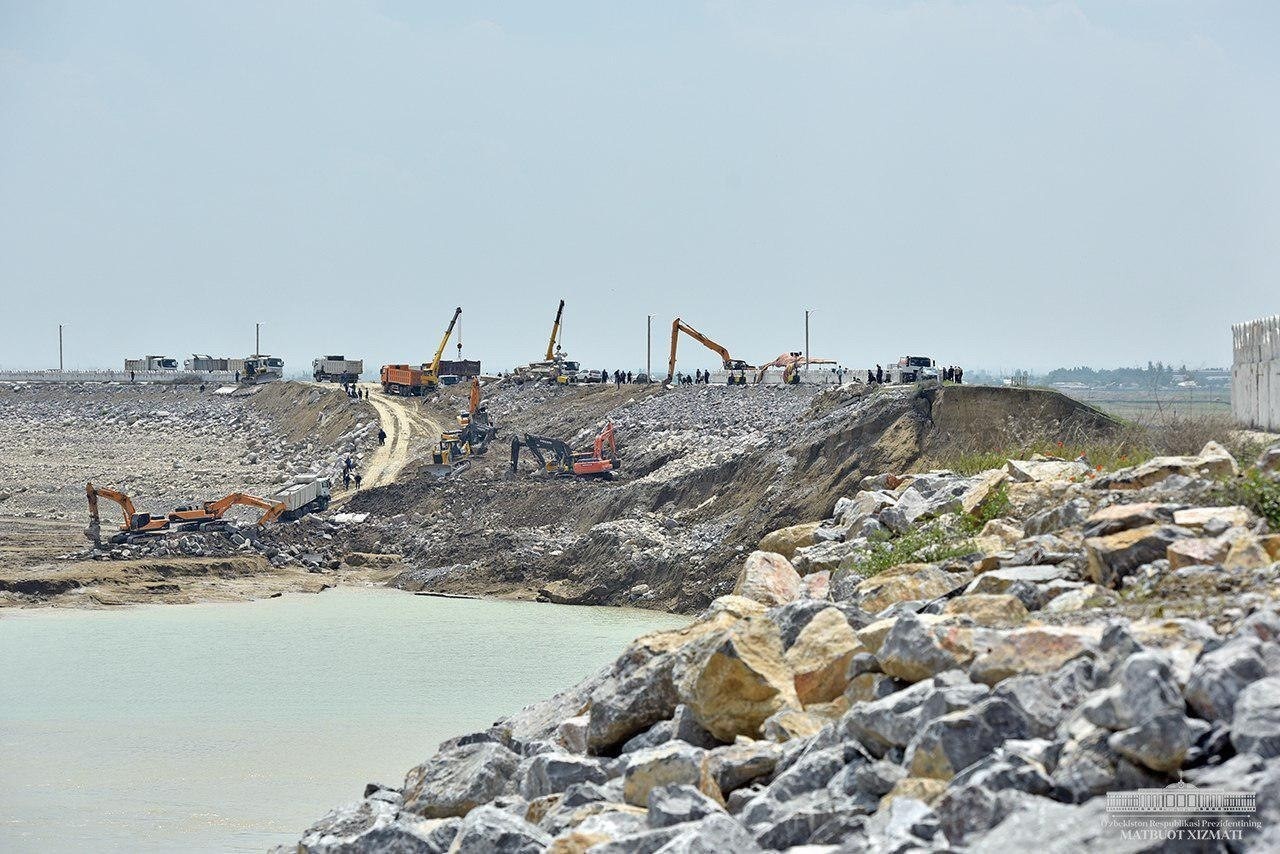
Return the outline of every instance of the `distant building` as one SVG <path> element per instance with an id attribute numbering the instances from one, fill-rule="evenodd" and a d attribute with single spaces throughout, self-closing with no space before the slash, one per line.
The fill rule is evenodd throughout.
<path id="1" fill-rule="evenodd" d="M 1233 363 L 1231 377 L 1231 395 L 1233 416 L 1242 426 L 1271 431 L 1280 431 L 1280 315 L 1233 325 Z"/>

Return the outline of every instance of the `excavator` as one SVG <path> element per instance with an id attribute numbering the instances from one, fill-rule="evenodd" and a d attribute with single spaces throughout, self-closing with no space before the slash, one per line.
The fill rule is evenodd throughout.
<path id="1" fill-rule="evenodd" d="M 727 348 L 698 331 L 677 317 L 672 324 L 669 367 L 666 383 L 674 382 L 677 351 L 678 337 L 682 331 L 720 356 L 724 369 L 729 372 L 727 383 L 731 385 L 746 385 L 747 381 L 745 371 L 755 368 L 742 360 L 732 358 Z"/>
<path id="2" fill-rule="evenodd" d="M 591 450 L 575 452 L 562 440 L 528 434 L 522 438 L 518 436 L 512 437 L 510 473 L 517 473 L 521 446 L 527 448 L 537 461 L 541 470 L 554 475 L 572 477 L 600 477 L 611 480 L 614 472 L 620 468 L 614 428 L 611 421 L 595 439 Z"/>
<path id="3" fill-rule="evenodd" d="M 168 520 L 180 529 L 198 528 L 202 530 L 208 530 L 211 524 L 220 522 L 225 513 L 233 506 L 250 506 L 262 509 L 265 513 L 255 522 L 259 526 L 263 526 L 278 519 L 285 514 L 288 508 L 284 502 L 273 501 L 242 492 L 235 492 L 211 502 L 204 502 L 198 506 L 179 507 L 168 515 Z"/>
<path id="4" fill-rule="evenodd" d="M 779 356 L 774 360 L 760 367 L 755 379 L 756 384 L 762 382 L 768 370 L 773 367 L 780 367 L 784 369 L 783 380 L 784 384 L 795 384 L 799 382 L 799 370 L 803 365 L 820 364 L 836 364 L 836 360 L 803 357 L 801 351 L 790 351 Z"/>
<path id="5" fill-rule="evenodd" d="M 111 538 L 111 542 L 124 542 L 134 537 L 154 535 L 169 529 L 171 520 L 163 516 L 154 516 L 148 513 L 138 513 L 129 495 L 117 490 L 96 487 L 90 482 L 86 487 L 90 519 L 87 535 L 95 542 L 100 542 L 100 521 L 98 499 L 103 498 L 117 503 L 123 510 L 124 522 L 119 529 L 120 533 Z"/>
<path id="6" fill-rule="evenodd" d="M 428 472 L 439 480 L 466 466 L 469 456 L 484 454 L 498 431 L 490 422 L 488 413 L 481 404 L 480 384 L 478 378 L 472 378 L 468 409 L 458 413 L 459 430 L 443 431 L 431 464 L 427 468 Z"/>

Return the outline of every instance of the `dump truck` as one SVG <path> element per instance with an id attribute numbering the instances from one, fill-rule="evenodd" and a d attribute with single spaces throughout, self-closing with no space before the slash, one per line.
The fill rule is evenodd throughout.
<path id="1" fill-rule="evenodd" d="M 272 494 L 269 499 L 284 506 L 279 517 L 285 520 L 293 520 L 309 513 L 322 511 L 328 507 L 331 496 L 331 484 L 328 478 L 312 475 L 300 475 L 294 477 L 283 487 Z"/>
<path id="2" fill-rule="evenodd" d="M 348 359 L 342 355 L 328 355 L 313 359 L 313 375 L 316 382 L 332 382 L 345 384 L 357 382 L 363 371 L 363 361 L 358 359 Z"/>
<path id="3" fill-rule="evenodd" d="M 935 361 L 931 357 L 919 356 L 901 356 L 895 365 L 891 366 L 888 371 L 889 381 L 897 383 L 913 383 L 921 380 L 938 378 L 938 372 Z"/>
<path id="4" fill-rule="evenodd" d="M 177 371 L 179 367 L 176 359 L 166 356 L 150 355 L 139 359 L 126 359 L 124 370 L 128 372 L 167 371 Z"/>
<path id="5" fill-rule="evenodd" d="M 184 360 L 184 370 L 198 372 L 205 372 L 226 371 L 230 370 L 229 366 L 232 360 L 226 357 L 213 357 L 209 355 L 193 354 L 191 358 Z"/>

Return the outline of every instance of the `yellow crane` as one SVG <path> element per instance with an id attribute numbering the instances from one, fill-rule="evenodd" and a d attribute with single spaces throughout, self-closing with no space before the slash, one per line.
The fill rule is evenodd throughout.
<path id="1" fill-rule="evenodd" d="M 713 351 L 721 358 L 724 369 L 729 372 L 728 385 L 746 385 L 745 371 L 755 368 L 742 360 L 733 358 L 727 348 L 695 329 L 677 317 L 672 323 L 669 364 L 668 383 L 674 381 L 679 332 L 683 332 Z"/>
<path id="2" fill-rule="evenodd" d="M 565 301 L 561 298 L 556 314 L 547 348 L 546 352 L 545 361 L 553 361 L 555 357 L 561 325 L 563 310 L 565 306 Z"/>
<path id="3" fill-rule="evenodd" d="M 462 312 L 461 307 L 457 307 L 429 366 L 424 364 L 422 368 L 424 373 L 423 384 L 428 388 L 435 388 L 439 381 L 439 368 L 443 353 L 446 347 L 457 322 Z"/>

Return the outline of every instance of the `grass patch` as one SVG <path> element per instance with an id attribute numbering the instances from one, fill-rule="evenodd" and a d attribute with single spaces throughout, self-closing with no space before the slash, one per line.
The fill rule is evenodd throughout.
<path id="1" fill-rule="evenodd" d="M 885 540 L 871 544 L 866 554 L 857 563 L 857 571 L 865 577 L 871 577 L 895 566 L 911 563 L 936 563 L 971 553 L 973 549 L 973 542 L 967 536 L 958 540 L 938 524 L 910 530 L 895 539 Z"/>
<path id="2" fill-rule="evenodd" d="M 970 535 L 974 535 L 980 532 L 988 522 L 1008 514 L 1011 503 L 1006 484 L 1002 484 L 991 492 L 973 514 L 962 514 L 959 526 L 961 530 Z"/>
<path id="3" fill-rule="evenodd" d="M 1254 467 L 1250 467 L 1239 476 L 1223 481 L 1213 498 L 1225 505 L 1243 505 L 1265 519 L 1271 530 L 1280 529 L 1280 480 Z"/>

